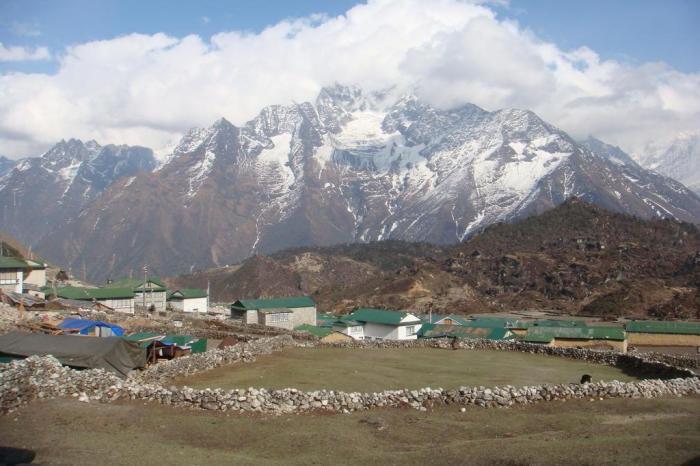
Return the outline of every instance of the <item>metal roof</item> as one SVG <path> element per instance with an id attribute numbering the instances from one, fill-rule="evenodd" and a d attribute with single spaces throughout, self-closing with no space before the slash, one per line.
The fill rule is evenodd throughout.
<path id="1" fill-rule="evenodd" d="M 168 294 L 168 299 L 185 299 L 206 298 L 207 294 L 206 290 L 202 289 L 190 288 L 183 288 L 173 291 Z"/>
<path id="2" fill-rule="evenodd" d="M 256 310 L 271 308 L 289 308 L 312 307 L 316 306 L 315 302 L 308 296 L 298 296 L 296 297 L 287 297 L 263 299 L 251 299 L 239 300 L 233 303 L 232 307 L 241 309 Z"/>
<path id="3" fill-rule="evenodd" d="M 396 311 L 368 308 L 359 308 L 352 312 L 348 317 L 349 319 L 361 322 L 367 322 L 388 325 L 401 325 L 403 319 L 410 315 L 408 312 L 402 311 Z M 415 323 L 419 323 L 420 319 L 416 318 Z M 406 322 L 405 324 L 414 323 L 412 322 Z"/>
<path id="4" fill-rule="evenodd" d="M 523 341 L 551 341 L 552 338 L 567 339 L 605 340 L 624 341 L 626 338 L 624 329 L 617 327 L 530 327 Z"/>
<path id="5" fill-rule="evenodd" d="M 129 288 L 136 292 L 141 292 L 144 286 L 144 282 L 143 279 L 131 278 L 121 278 L 106 285 L 105 288 Z M 145 289 L 152 291 L 166 291 L 166 286 L 158 277 L 148 277 L 147 282 L 155 286 Z"/>
<path id="6" fill-rule="evenodd" d="M 423 338 L 429 338 L 452 337 L 472 339 L 476 338 L 480 338 L 492 340 L 510 340 L 515 338 L 514 334 L 508 329 L 500 327 L 483 327 L 455 325 L 423 324 L 421 328 L 418 332 L 418 335 Z"/>
<path id="7" fill-rule="evenodd" d="M 295 331 L 305 332 L 318 337 L 321 338 L 333 332 L 332 328 L 324 327 L 319 327 L 307 324 L 303 324 L 294 328 Z"/>
<path id="8" fill-rule="evenodd" d="M 22 260 L 14 257 L 0 256 L 0 269 L 25 269 L 29 268 L 29 264 Z"/>
<path id="9" fill-rule="evenodd" d="M 133 298 L 134 294 L 131 289 L 121 288 L 87 288 L 67 286 L 65 287 L 56 288 L 56 296 L 60 298 L 79 300 L 86 300 L 115 299 L 126 299 Z M 49 293 L 53 293 L 52 289 Z"/>
<path id="10" fill-rule="evenodd" d="M 630 321 L 625 326 L 626 332 L 637 333 L 654 333 L 679 334 L 700 335 L 700 322 L 665 321 Z"/>

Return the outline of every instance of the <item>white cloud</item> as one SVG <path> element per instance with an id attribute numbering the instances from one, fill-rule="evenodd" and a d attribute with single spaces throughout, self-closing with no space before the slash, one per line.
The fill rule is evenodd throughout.
<path id="1" fill-rule="evenodd" d="M 580 138 L 592 133 L 631 152 L 639 152 L 651 142 L 667 141 L 680 131 L 696 129 L 700 120 L 700 74 L 682 73 L 660 62 L 634 65 L 599 58 L 596 52 L 585 47 L 564 51 L 514 22 L 501 19 L 487 5 L 448 0 L 372 0 L 336 17 L 314 16 L 280 22 L 256 34 L 237 31 L 219 33 L 208 40 L 192 35 L 178 39 L 164 34 L 146 35 L 136 34 L 69 47 L 60 58 L 60 69 L 54 74 L 6 74 L 0 76 L 0 145 L 2 152 L 17 156 L 40 152 L 56 140 L 66 137 L 94 138 L 103 143 L 110 142 L 147 145 L 159 150 L 171 145 L 191 126 L 207 126 L 222 115 L 237 124 L 253 117 L 264 105 L 314 99 L 321 86 L 336 82 L 356 83 L 371 90 L 395 86 L 401 89 L 412 88 L 436 106 L 449 108 L 469 101 L 490 110 L 505 107 L 530 108 L 555 125 Z"/>
<path id="2" fill-rule="evenodd" d="M 50 59 L 50 54 L 48 48 L 44 47 L 40 47 L 32 48 L 20 46 L 6 46 L 0 42 L 0 62 L 21 61 L 31 61 L 46 60 Z"/>

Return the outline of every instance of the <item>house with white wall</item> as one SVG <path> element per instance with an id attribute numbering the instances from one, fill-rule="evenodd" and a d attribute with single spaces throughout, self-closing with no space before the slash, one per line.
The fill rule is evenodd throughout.
<path id="1" fill-rule="evenodd" d="M 304 324 L 317 326 L 316 303 L 308 296 L 238 300 L 231 305 L 231 318 L 239 319 L 248 324 L 258 324 L 291 329 Z"/>
<path id="2" fill-rule="evenodd" d="M 332 326 L 332 330 L 336 332 L 342 333 L 351 337 L 356 340 L 364 340 L 364 323 L 354 320 L 346 318 L 342 318 L 333 322 Z"/>
<path id="3" fill-rule="evenodd" d="M 206 290 L 189 288 L 182 288 L 169 293 L 167 298 L 168 304 L 173 310 L 188 313 L 205 313 L 208 311 L 209 303 L 209 298 Z"/>
<path id="4" fill-rule="evenodd" d="M 67 286 L 56 288 L 56 290 L 45 288 L 47 295 L 52 295 L 59 298 L 95 303 L 99 303 L 110 308 L 115 311 L 130 314 L 134 314 L 134 292 L 129 288 L 118 288 L 114 287 L 96 288 L 88 288 L 80 287 Z"/>
<path id="5" fill-rule="evenodd" d="M 23 292 L 24 275 L 30 266 L 23 260 L 12 257 L 0 256 L 0 289 L 3 291 L 7 291 L 19 293 Z"/>
<path id="6" fill-rule="evenodd" d="M 25 273 L 24 279 L 24 283 L 25 287 L 30 284 L 33 289 L 37 289 L 46 286 L 46 272 L 47 264 L 42 262 L 31 260 L 26 260 L 28 267 Z"/>
<path id="7" fill-rule="evenodd" d="M 110 288 L 131 289 L 134 294 L 134 302 L 136 307 L 140 307 L 158 312 L 166 311 L 167 303 L 167 289 L 164 283 L 155 277 L 150 277 L 146 280 L 133 278 L 123 278 L 109 283 L 103 288 Z"/>
<path id="8" fill-rule="evenodd" d="M 363 332 L 363 339 L 392 340 L 408 340 L 417 339 L 417 333 L 420 329 L 421 325 L 421 321 L 417 316 L 405 311 L 394 311 L 381 309 L 363 308 L 358 308 L 345 318 L 350 321 L 354 321 L 362 324 Z"/>

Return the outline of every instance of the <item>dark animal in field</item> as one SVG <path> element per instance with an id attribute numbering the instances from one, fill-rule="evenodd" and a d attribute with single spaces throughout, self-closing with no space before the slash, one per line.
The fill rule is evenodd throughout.
<path id="1" fill-rule="evenodd" d="M 580 383 L 582 384 L 589 383 L 590 383 L 592 379 L 591 375 L 587 374 L 583 374 L 585 375 L 582 375 Z"/>

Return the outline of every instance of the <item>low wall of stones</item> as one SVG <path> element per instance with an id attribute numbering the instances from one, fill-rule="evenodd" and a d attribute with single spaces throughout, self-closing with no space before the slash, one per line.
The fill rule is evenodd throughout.
<path id="1" fill-rule="evenodd" d="M 35 356 L 0 367 L 0 412 L 9 412 L 32 400 L 59 397 L 73 397 L 85 402 L 95 401 L 108 402 L 125 399 L 156 402 L 169 405 L 223 411 L 279 414 L 318 411 L 339 413 L 383 407 L 408 408 L 427 410 L 439 405 L 501 407 L 555 400 L 623 398 L 649 398 L 671 395 L 679 396 L 700 393 L 700 380 L 690 371 L 633 355 L 622 355 L 610 352 L 569 348 L 556 348 L 480 340 L 468 340 L 460 343 L 463 348 L 513 350 L 555 355 L 607 364 L 624 365 L 632 370 L 644 370 L 676 377 L 664 379 L 659 378 L 625 383 L 617 381 L 580 384 L 552 384 L 521 387 L 476 387 L 464 386 L 451 390 L 427 388 L 416 390 L 389 390 L 373 393 L 346 392 L 329 390 L 305 391 L 295 389 L 271 390 L 253 388 L 227 390 L 166 386 L 173 377 L 193 374 L 227 364 L 251 362 L 256 356 L 294 346 L 316 346 L 308 342 L 299 342 L 287 335 L 241 343 L 233 346 L 160 363 L 140 372 L 135 372 L 125 379 L 104 370 L 77 371 L 64 367 L 53 356 L 39 357 Z M 420 347 L 451 348 L 450 340 L 425 340 L 412 342 L 360 342 L 350 345 L 357 348 L 384 347 Z"/>
<path id="2" fill-rule="evenodd" d="M 668 363 L 667 355 L 647 354 L 624 354 L 614 351 L 567 347 L 553 347 L 517 341 L 490 340 L 480 339 L 467 339 L 457 340 L 454 344 L 451 339 L 419 339 L 399 341 L 377 340 L 345 341 L 319 344 L 324 346 L 335 347 L 349 347 L 358 349 L 367 348 L 439 348 L 448 349 L 457 347 L 458 349 L 512 351 L 555 356 L 618 367 L 633 375 L 641 377 L 666 379 L 677 378 L 696 377 L 695 372 L 686 367 L 679 367 Z"/>

